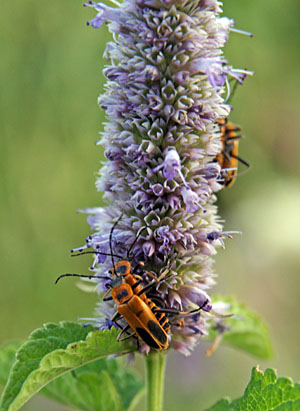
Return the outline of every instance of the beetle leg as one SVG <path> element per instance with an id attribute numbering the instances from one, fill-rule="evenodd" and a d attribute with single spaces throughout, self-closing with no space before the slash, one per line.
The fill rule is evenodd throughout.
<path id="1" fill-rule="evenodd" d="M 111 319 L 111 321 L 115 323 L 121 328 L 122 328 L 116 321 L 122 317 L 119 313 L 120 312 L 116 312 Z"/>
<path id="2" fill-rule="evenodd" d="M 129 334 L 128 331 L 129 330 L 130 330 L 129 324 L 122 329 L 117 338 L 118 343 L 119 342 L 122 342 L 130 338 L 133 338 L 137 340 L 137 348 L 139 348 L 139 341 L 138 337 L 137 337 L 135 332 L 133 332 Z M 122 338 L 121 338 L 124 333 L 128 334 L 128 335 Z"/>
<path id="3" fill-rule="evenodd" d="M 139 275 L 135 274 L 132 275 L 137 279 L 142 282 L 143 281 L 143 277 Z"/>
<path id="4" fill-rule="evenodd" d="M 138 296 L 149 291 L 150 290 L 166 276 L 169 271 L 169 268 L 168 268 L 163 271 L 163 273 L 158 277 L 156 277 L 151 273 L 147 271 L 144 271 L 144 273 L 145 273 L 150 276 L 150 277 L 154 279 L 153 281 L 146 286 L 137 294 Z"/>
<path id="5" fill-rule="evenodd" d="M 111 288 L 109 288 L 105 293 L 103 297 L 103 301 L 107 301 L 112 300 L 112 297 L 108 297 L 108 295 L 111 290 Z"/>
<path id="6" fill-rule="evenodd" d="M 166 305 L 165 301 L 161 298 L 153 294 L 148 294 L 147 297 L 151 299 L 152 301 L 156 301 L 155 300 L 159 302 L 160 305 L 161 303 L 162 307 L 166 307 Z"/>
<path id="7" fill-rule="evenodd" d="M 111 321 L 115 321 L 116 319 L 121 318 L 121 314 L 118 312 L 116 312 L 111 319 Z"/>
<path id="8" fill-rule="evenodd" d="M 130 338 L 134 337 L 138 340 L 135 334 L 135 332 L 133 332 L 130 334 L 122 338 L 118 338 L 121 336 L 122 332 L 122 330 L 117 339 L 118 342 L 122 342 Z"/>
<path id="9" fill-rule="evenodd" d="M 237 135 L 239 136 L 229 137 L 227 138 L 227 142 L 230 142 L 235 140 L 239 140 L 244 136 L 240 135 Z M 241 130 L 239 129 L 233 129 L 228 132 L 233 132 Z"/>
<path id="10" fill-rule="evenodd" d="M 129 325 L 126 325 L 121 331 L 118 336 L 117 339 L 118 342 L 122 341 L 121 338 L 124 333 L 128 334 L 128 330 L 130 330 L 130 329 Z"/>
<path id="11" fill-rule="evenodd" d="M 145 293 L 154 287 L 157 283 L 155 280 L 153 281 L 142 289 L 137 295 L 139 296 L 144 293 Z"/>
<path id="12" fill-rule="evenodd" d="M 240 157 L 232 154 L 231 157 L 236 159 L 246 166 L 248 168 L 250 168 L 250 164 L 244 160 Z"/>
<path id="13" fill-rule="evenodd" d="M 158 283 L 167 275 L 170 270 L 169 268 L 166 268 L 163 272 L 159 277 L 156 277 L 155 275 L 148 271 L 144 270 L 142 271 L 146 274 L 153 279 Z"/>
<path id="14" fill-rule="evenodd" d="M 198 308 L 194 310 L 188 311 L 181 311 L 174 309 L 169 309 L 159 308 L 155 309 L 154 307 L 153 312 L 154 313 L 163 313 L 177 315 L 187 315 L 192 314 L 197 312 L 202 308 Z"/>
<path id="15" fill-rule="evenodd" d="M 137 286 L 141 284 L 143 280 L 141 279 L 139 280 L 132 286 L 131 287 L 133 291 Z"/>
<path id="16" fill-rule="evenodd" d="M 135 266 L 136 267 L 132 270 L 132 274 L 135 276 L 139 277 L 136 273 L 142 268 L 140 267 L 144 267 L 145 263 L 141 261 Z"/>
<path id="17" fill-rule="evenodd" d="M 220 152 L 222 153 L 222 156 L 223 154 L 225 158 L 226 158 L 229 162 L 232 156 L 231 154 L 225 151 Z"/>
<path id="18" fill-rule="evenodd" d="M 109 301 L 113 300 L 113 297 L 111 296 L 107 297 L 103 297 L 103 299 L 101 300 L 105 301 Z"/>
<path id="19" fill-rule="evenodd" d="M 165 308 L 159 309 L 161 308 L 155 309 L 154 307 L 153 312 L 155 313 L 157 312 L 162 313 L 178 315 L 188 315 L 196 313 L 200 311 L 209 301 L 207 299 L 203 304 L 196 309 L 188 311 L 181 311 L 173 309 L 163 309 Z"/>

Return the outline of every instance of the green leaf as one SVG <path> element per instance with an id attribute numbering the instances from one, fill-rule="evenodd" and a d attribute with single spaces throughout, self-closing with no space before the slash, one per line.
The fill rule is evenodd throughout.
<path id="1" fill-rule="evenodd" d="M 41 393 L 63 404 L 76 407 L 83 410 L 105 410 L 109 403 L 111 410 L 127 409 L 143 387 L 143 381 L 135 375 L 132 371 L 128 370 L 117 359 L 108 359 L 104 358 L 85 365 L 81 367 L 72 373 L 66 374 L 54 380 L 43 389 Z M 111 404 L 111 398 L 107 398 L 107 393 L 114 392 L 112 400 L 117 401 L 115 405 Z M 103 402 L 105 408 L 99 408 Z"/>
<path id="2" fill-rule="evenodd" d="M 144 387 L 135 395 L 130 403 L 128 408 L 127 411 L 134 411 L 138 409 L 141 409 L 141 405 L 140 404 L 143 399 L 143 403 L 146 393 L 146 388 Z"/>
<path id="3" fill-rule="evenodd" d="M 140 389 L 141 390 L 144 386 L 144 381 L 137 377 L 132 371 L 125 368 L 123 365 L 121 368 L 119 362 L 107 361 L 106 365 L 107 371 L 111 377 L 120 394 L 124 408 L 124 409 L 128 409 Z"/>
<path id="4" fill-rule="evenodd" d="M 1 385 L 5 385 L 7 381 L 9 374 L 11 368 L 15 360 L 15 356 L 16 352 L 20 345 L 20 344 L 15 342 L 11 342 L 0 348 L 0 383 Z"/>
<path id="5" fill-rule="evenodd" d="M 282 377 L 277 379 L 276 371 L 272 369 L 267 369 L 264 373 L 255 366 L 252 370 L 251 379 L 244 392 L 244 396 L 231 402 L 229 399 L 223 399 L 218 402 L 212 407 L 207 410 L 208 411 L 275 411 L 296 411 L 300 410 L 300 383 L 295 383 L 289 378 Z"/>
<path id="6" fill-rule="evenodd" d="M 53 381 L 41 391 L 41 393 L 67 406 L 75 407 L 77 409 L 90 411 L 101 410 L 105 410 L 108 403 L 112 411 L 122 411 L 122 405 L 117 391 L 108 373 L 104 371 L 98 374 L 94 373 L 85 373 L 77 377 L 69 373 L 60 377 Z M 110 396 L 114 396 L 111 400 Z"/>
<path id="7" fill-rule="evenodd" d="M 33 332 L 30 336 L 28 341 L 21 346 L 16 355 L 16 361 L 11 371 L 8 381 L 1 398 L 0 407 L 1 411 L 11 411 L 18 410 L 27 401 L 42 388 L 51 381 L 63 374 L 90 362 L 112 354 L 122 354 L 134 351 L 137 349 L 127 341 L 119 343 L 116 339 L 119 332 L 115 329 L 102 331 L 96 331 L 91 327 L 85 328 L 78 324 L 69 322 L 63 322 L 59 324 L 50 323 L 43 326 L 44 327 Z M 107 377 L 104 378 L 108 381 Z"/>
<path id="8" fill-rule="evenodd" d="M 235 410 L 230 406 L 230 400 L 226 398 L 220 400 L 210 408 L 205 411 L 231 411 Z"/>
<path id="9" fill-rule="evenodd" d="M 232 317 L 222 319 L 222 323 L 229 329 L 223 333 L 222 342 L 233 347 L 235 347 L 245 351 L 261 359 L 267 359 L 272 357 L 273 352 L 271 344 L 271 341 L 267 327 L 261 318 L 255 313 L 249 309 L 243 304 L 237 302 L 234 298 L 230 297 L 223 298 L 218 296 L 213 298 L 213 303 L 221 301 L 230 305 L 228 312 L 234 314 Z M 209 339 L 214 340 L 218 334 L 217 330 L 211 327 Z"/>
<path id="10" fill-rule="evenodd" d="M 122 405 L 118 399 L 115 409 L 128 409 L 136 405 L 143 394 L 143 389 L 144 384 L 142 380 L 136 376 L 134 372 L 125 368 L 119 359 L 110 359 L 104 358 L 87 364 L 79 368 L 75 371 L 62 375 L 51 382 L 41 390 L 40 394 L 48 397 L 62 404 L 84 410 L 99 410 L 101 402 L 105 403 L 105 408 L 110 403 L 111 399 L 105 398 L 105 394 L 113 390 L 116 392 L 114 398 L 120 398 Z M 15 359 L 16 352 L 20 345 L 16 343 L 9 343 L 0 350 L 0 382 L 3 386 L 6 383 L 10 369 Z M 99 393 L 104 393 L 101 400 Z"/>

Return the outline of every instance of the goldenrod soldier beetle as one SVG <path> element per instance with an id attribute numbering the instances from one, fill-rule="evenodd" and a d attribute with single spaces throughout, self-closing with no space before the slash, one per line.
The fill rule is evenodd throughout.
<path id="1" fill-rule="evenodd" d="M 139 268 L 143 268 L 144 263 L 140 262 L 136 269 L 132 270 L 131 263 L 123 257 L 112 253 L 112 232 L 119 220 L 113 226 L 110 235 L 110 247 L 111 253 L 105 253 L 89 251 L 78 254 L 76 256 L 89 253 L 111 256 L 113 268 L 110 270 L 112 277 L 106 276 L 71 274 L 62 274 L 56 280 L 56 284 L 62 277 L 72 276 L 77 277 L 109 279 L 110 281 L 107 285 L 108 289 L 103 297 L 103 301 L 114 300 L 117 305 L 117 311 L 110 320 L 122 329 L 117 339 L 119 342 L 131 337 L 135 337 L 137 341 L 141 340 L 150 347 L 157 350 L 168 349 L 169 341 L 168 335 L 170 330 L 170 324 L 166 314 L 173 315 L 189 315 L 200 311 L 209 301 L 205 301 L 203 305 L 194 310 L 186 312 L 158 306 L 153 300 L 159 301 L 165 307 L 165 302 L 158 296 L 147 297 L 147 293 L 168 274 L 169 270 L 168 268 L 158 277 L 144 269 L 142 273 L 154 279 L 148 285 L 142 287 L 143 276 L 134 273 Z M 127 321 L 127 325 L 123 328 L 117 321 L 123 317 Z M 133 246 L 132 243 L 127 253 L 127 259 Z M 122 259 L 115 264 L 114 257 Z M 182 327 L 182 320 L 178 325 Z M 107 295 L 111 292 L 111 296 Z M 137 241 L 137 237 L 134 242 Z"/>
<path id="2" fill-rule="evenodd" d="M 158 297 L 147 298 L 146 292 L 156 285 L 157 281 L 156 279 L 142 289 L 140 281 L 137 281 L 134 275 L 130 273 L 130 263 L 127 261 L 121 261 L 115 265 L 115 273 L 121 272 L 123 273 L 118 275 L 125 275 L 124 282 L 122 282 L 122 278 L 118 277 L 111 282 L 112 292 L 112 298 L 117 304 L 117 312 L 111 320 L 115 322 L 119 318 L 124 317 L 128 324 L 120 333 L 118 339 L 120 341 L 122 335 L 131 329 L 134 332 L 125 338 L 136 335 L 152 348 L 159 350 L 165 349 L 169 346 L 168 334 L 170 330 L 170 324 L 166 314 L 179 315 L 188 315 L 197 312 L 207 304 L 208 300 L 202 305 L 195 310 L 187 312 L 182 312 L 172 309 L 159 307 L 154 303 L 153 299 Z M 166 269 L 160 277 L 160 281 L 167 273 Z M 127 269 L 126 273 L 123 272 Z"/>
<path id="3" fill-rule="evenodd" d="M 220 127 L 221 135 L 222 148 L 221 153 L 218 154 L 215 159 L 220 164 L 222 171 L 222 178 L 224 182 L 224 187 L 228 187 L 232 186 L 235 181 L 238 174 L 237 170 L 238 166 L 238 162 L 240 162 L 248 168 L 250 167 L 250 164 L 238 155 L 238 148 L 239 140 L 243 137 L 237 133 L 242 129 L 236 125 L 226 119 L 218 119 L 218 123 Z"/>

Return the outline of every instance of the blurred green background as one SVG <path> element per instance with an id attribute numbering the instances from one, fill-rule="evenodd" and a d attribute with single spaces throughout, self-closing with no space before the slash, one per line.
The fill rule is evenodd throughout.
<path id="1" fill-rule="evenodd" d="M 83 215 L 76 215 L 76 209 L 101 204 L 101 196 L 94 187 L 95 174 L 103 157 L 102 149 L 94 145 L 104 117 L 97 105 L 97 97 L 103 89 L 102 56 L 106 42 L 110 37 L 105 27 L 97 31 L 84 24 L 95 12 L 83 8 L 81 0 L 52 0 L 48 2 L 26 0 L 19 2 L 1 1 L 0 29 L 1 41 L 0 77 L 1 193 L 0 205 L 1 233 L 1 260 L 0 343 L 10 340 L 26 338 L 32 330 L 49 321 L 72 320 L 92 314 L 96 299 L 95 294 L 86 294 L 76 288 L 74 281 L 63 281 L 57 286 L 53 286 L 57 274 L 67 272 L 86 272 L 90 258 L 70 259 L 68 250 L 82 244 L 90 231 Z M 243 235 L 227 241 L 226 253 L 220 250 L 215 267 L 219 277 L 215 292 L 236 296 L 261 315 L 269 325 L 274 342 L 275 357 L 267 362 L 259 361 L 262 368 L 269 366 L 276 367 L 279 374 L 299 379 L 299 309 L 300 231 L 299 132 L 300 128 L 299 103 L 300 78 L 299 73 L 300 3 L 293 0 L 282 1 L 278 0 L 225 0 L 224 14 L 235 19 L 236 27 L 254 32 L 254 39 L 232 34 L 225 54 L 234 66 L 254 70 L 256 74 L 237 90 L 233 103 L 235 108 L 230 119 L 242 126 L 245 137 L 240 145 L 240 154 L 252 164 L 251 170 L 239 178 L 235 185 L 220 194 L 220 214 L 226 219 L 225 230 L 242 230 Z M 205 357 L 206 343 L 201 343 L 189 359 L 177 353 L 169 354 L 166 390 L 166 410 L 202 410 L 224 394 L 233 397 L 241 394 L 249 378 L 251 368 L 258 360 L 223 346 L 210 358 Z M 37 396 L 23 410 L 66 410 Z"/>

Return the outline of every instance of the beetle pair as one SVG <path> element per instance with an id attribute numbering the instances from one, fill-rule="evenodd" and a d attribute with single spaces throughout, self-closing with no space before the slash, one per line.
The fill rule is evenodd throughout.
<path id="1" fill-rule="evenodd" d="M 88 253 L 107 255 L 112 256 L 112 263 L 113 267 L 111 271 L 112 277 L 105 276 L 72 274 L 62 274 L 57 278 L 56 283 L 63 277 L 70 276 L 93 278 L 109 279 L 111 281 L 107 284 L 108 290 L 103 297 L 103 301 L 114 300 L 117 305 L 117 311 L 111 320 L 122 329 L 118 337 L 118 342 L 134 336 L 139 344 L 139 338 L 150 347 L 157 350 L 167 349 L 169 344 L 169 340 L 168 336 L 171 326 L 167 315 L 179 315 L 186 316 L 198 312 L 208 304 L 208 300 L 196 309 L 189 311 L 181 311 L 169 308 L 165 308 L 165 303 L 159 296 L 147 296 L 147 293 L 168 274 L 169 269 L 166 269 L 158 278 L 153 274 L 147 271 L 143 270 L 143 274 L 154 279 L 147 285 L 142 288 L 143 277 L 134 272 L 139 268 L 143 268 L 144 263 L 140 262 L 136 269 L 132 270 L 131 263 L 128 261 L 130 252 L 134 244 L 131 245 L 127 253 L 127 261 L 123 257 L 112 253 L 112 233 L 119 220 L 112 227 L 110 235 L 110 245 L 111 253 L 103 253 L 90 251 L 78 254 L 76 256 Z M 128 324 L 123 328 L 117 321 L 123 317 Z M 113 257 L 121 258 L 115 265 Z M 137 242 L 138 235 L 134 242 Z"/>

